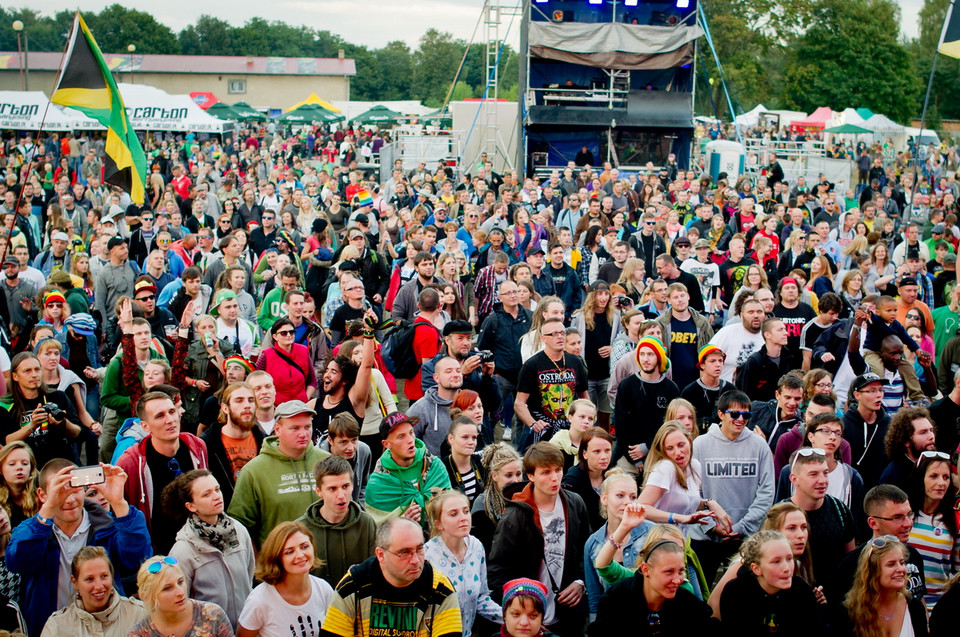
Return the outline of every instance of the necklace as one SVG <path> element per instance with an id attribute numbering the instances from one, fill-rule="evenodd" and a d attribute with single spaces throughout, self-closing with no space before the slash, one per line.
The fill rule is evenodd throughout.
<path id="1" fill-rule="evenodd" d="M 554 365 L 557 370 L 562 372 L 565 368 L 565 351 L 561 353 L 561 359 L 560 364 L 552 359 L 550 360 Z M 549 360 L 549 355 L 548 358 Z"/>

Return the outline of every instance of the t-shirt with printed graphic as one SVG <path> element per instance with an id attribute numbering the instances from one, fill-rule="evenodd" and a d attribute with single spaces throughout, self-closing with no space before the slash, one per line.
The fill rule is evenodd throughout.
<path id="1" fill-rule="evenodd" d="M 800 302 L 795 308 L 787 308 L 780 304 L 775 305 L 773 312 L 774 316 L 781 319 L 786 328 L 788 336 L 787 349 L 796 361 L 802 360 L 801 345 L 801 338 L 804 326 L 809 322 L 816 318 L 817 314 L 810 305 Z"/>
<path id="2" fill-rule="evenodd" d="M 253 631 L 259 631 L 260 635 L 281 635 L 293 637 L 318 637 L 329 605 L 335 593 L 332 587 L 323 579 L 310 575 L 311 596 L 303 605 L 293 605 L 284 600 L 274 586 L 266 583 L 259 584 L 248 596 L 238 621 L 243 628 Z"/>
<path id="3" fill-rule="evenodd" d="M 552 512 L 538 507 L 540 521 L 544 537 L 544 559 L 541 564 L 538 579 L 548 588 L 547 603 L 544 615 L 544 625 L 549 625 L 555 622 L 556 618 L 555 596 L 552 591 L 559 590 L 560 582 L 562 582 L 566 543 L 566 529 L 564 509 L 558 497 Z"/>
<path id="4" fill-rule="evenodd" d="M 719 266 L 722 289 L 722 298 L 727 305 L 732 301 L 733 297 L 742 285 L 748 269 L 750 265 L 754 265 L 756 261 L 746 257 L 735 263 L 729 259 Z"/>
<path id="5" fill-rule="evenodd" d="M 567 428 L 566 413 L 569 406 L 580 394 L 587 391 L 587 370 L 581 358 L 567 353 L 558 361 L 551 360 L 545 352 L 541 351 L 530 358 L 524 363 L 518 375 L 517 391 L 529 394 L 527 402 L 528 408 L 534 420 L 544 419 L 550 423 L 566 423 L 562 428 Z"/>
<path id="6" fill-rule="evenodd" d="M 670 358 L 672 370 L 672 378 L 677 387 L 685 387 L 699 378 L 699 372 L 696 366 L 698 361 L 697 338 L 697 328 L 694 320 L 690 318 L 684 321 L 678 320 L 674 315 L 671 319 L 670 350 Z"/>
<path id="7" fill-rule="evenodd" d="M 764 341 L 762 335 L 759 331 L 754 334 L 747 331 L 740 322 L 723 327 L 717 332 L 709 343 L 718 347 L 726 353 L 726 358 L 720 375 L 721 379 L 733 383 L 735 370 L 743 365 L 750 356 L 764 346 Z"/>
<path id="8" fill-rule="evenodd" d="M 249 435 L 242 439 L 232 438 L 221 432 L 221 441 L 223 445 L 234 481 L 236 480 L 239 473 L 242 468 L 259 453 L 255 437 L 253 435 Z"/>
<path id="9" fill-rule="evenodd" d="M 714 297 L 716 288 L 721 285 L 719 266 L 713 262 L 703 263 L 694 258 L 689 258 L 680 265 L 680 269 L 693 275 L 697 280 L 705 308 L 709 308 L 711 299 Z"/>

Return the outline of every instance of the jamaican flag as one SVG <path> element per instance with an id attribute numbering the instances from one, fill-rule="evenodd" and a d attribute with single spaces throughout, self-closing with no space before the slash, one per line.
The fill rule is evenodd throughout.
<path id="1" fill-rule="evenodd" d="M 107 127 L 104 169 L 106 182 L 120 187 L 129 193 L 134 203 L 142 204 L 145 196 L 146 158 L 142 147 L 132 128 L 120 93 L 94 38 L 81 16 L 77 12 L 70 38 L 66 62 L 63 67 L 55 90 L 51 98 L 51 102 L 77 110 Z"/>
<path id="2" fill-rule="evenodd" d="M 938 48 L 938 52 L 944 55 L 955 58 L 960 58 L 960 12 L 954 11 L 955 7 L 952 1 L 948 7 Z"/>

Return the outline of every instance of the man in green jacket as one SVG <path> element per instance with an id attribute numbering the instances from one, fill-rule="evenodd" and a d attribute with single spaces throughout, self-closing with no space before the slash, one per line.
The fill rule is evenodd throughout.
<path id="1" fill-rule="evenodd" d="M 313 470 L 317 463 L 331 454 L 312 445 L 314 410 L 300 400 L 290 400 L 276 407 L 275 435 L 265 439 L 259 455 L 244 466 L 238 474 L 234 494 L 227 513 L 248 528 L 255 546 L 259 547 L 278 523 L 298 519 L 317 498 L 314 488 Z"/>
<path id="2" fill-rule="evenodd" d="M 402 516 L 419 523 L 425 530 L 429 525 L 425 508 L 430 498 L 439 491 L 451 488 L 449 476 L 442 462 L 430 454 L 423 442 L 415 437 L 414 427 L 420 419 L 409 417 L 400 412 L 395 412 L 381 420 L 380 435 L 386 449 L 376 464 L 368 482 L 365 498 L 366 510 L 378 524 L 391 517 Z"/>
<path id="3" fill-rule="evenodd" d="M 376 527 L 372 517 L 364 511 L 352 498 L 354 483 L 354 474 L 349 462 L 340 456 L 331 456 L 319 462 L 314 469 L 316 492 L 320 499 L 313 503 L 297 521 L 304 523 L 313 535 L 316 555 L 323 564 L 313 571 L 314 576 L 323 578 L 335 588 L 351 566 L 360 563 L 374 555 Z"/>

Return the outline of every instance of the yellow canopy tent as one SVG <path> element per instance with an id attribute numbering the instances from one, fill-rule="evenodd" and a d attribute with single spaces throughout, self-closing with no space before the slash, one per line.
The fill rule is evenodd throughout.
<path id="1" fill-rule="evenodd" d="M 309 97 L 302 101 L 286 109 L 286 113 L 292 111 L 302 106 L 310 104 L 317 105 L 333 113 L 339 113 L 341 111 L 328 102 L 318 97 L 315 93 L 311 93 Z"/>

